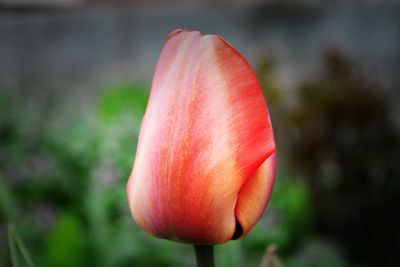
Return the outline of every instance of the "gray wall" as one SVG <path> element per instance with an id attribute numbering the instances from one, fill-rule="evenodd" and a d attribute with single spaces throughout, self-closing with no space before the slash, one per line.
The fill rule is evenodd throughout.
<path id="1" fill-rule="evenodd" d="M 352 5 L 337 4 L 335 5 L 297 8 L 293 7 L 271 6 L 259 9 L 194 9 L 180 10 L 176 8 L 139 8 L 131 6 L 109 7 L 90 7 L 73 11 L 55 11 L 0 14 L 0 87 L 20 91 L 29 95 L 51 92 L 64 95 L 89 95 L 112 84 L 139 80 L 148 84 L 167 33 L 176 28 L 198 29 L 205 33 L 216 33 L 223 36 L 248 58 L 254 66 L 261 54 L 273 55 L 277 62 L 277 76 L 282 84 L 290 89 L 298 81 L 316 74 L 321 64 L 321 56 L 327 48 L 338 48 L 352 56 L 366 68 L 387 82 L 398 81 L 400 61 L 400 4 L 386 4 Z"/>

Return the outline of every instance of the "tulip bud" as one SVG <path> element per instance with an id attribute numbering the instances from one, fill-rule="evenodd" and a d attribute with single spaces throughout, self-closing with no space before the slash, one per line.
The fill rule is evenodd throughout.
<path id="1" fill-rule="evenodd" d="M 142 122 L 135 161 L 127 186 L 127 192 L 131 212 L 138 225 L 145 231 L 157 237 L 198 244 L 217 244 L 242 237 L 250 231 L 261 217 L 272 191 L 275 174 L 275 146 L 272 128 L 266 104 L 256 77 L 248 62 L 233 47 L 220 37 L 215 35 L 202 35 L 195 31 L 176 30 L 169 35 L 161 53 L 153 79 L 150 96 L 146 112 Z"/>

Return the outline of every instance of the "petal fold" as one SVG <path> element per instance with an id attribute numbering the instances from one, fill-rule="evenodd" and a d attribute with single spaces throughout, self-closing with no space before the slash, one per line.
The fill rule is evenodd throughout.
<path id="1" fill-rule="evenodd" d="M 276 171 L 276 153 L 274 152 L 257 170 L 253 176 L 245 183 L 239 192 L 235 212 L 236 218 L 242 229 L 242 236 L 246 235 L 255 225 L 262 215 L 264 211 L 272 192 Z"/>

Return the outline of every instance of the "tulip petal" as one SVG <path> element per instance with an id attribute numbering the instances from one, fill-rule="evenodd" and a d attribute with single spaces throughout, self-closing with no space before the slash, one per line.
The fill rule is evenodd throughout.
<path id="1" fill-rule="evenodd" d="M 276 153 L 273 153 L 258 169 L 252 178 L 249 179 L 243 186 L 239 192 L 235 212 L 237 221 L 240 225 L 242 233 L 237 238 L 246 235 L 254 226 L 261 216 L 267 204 L 272 192 L 276 171 Z"/>
<path id="2" fill-rule="evenodd" d="M 246 232 L 258 220 L 261 210 L 269 196 L 270 191 L 255 187 L 271 183 L 271 156 L 275 151 L 272 128 L 264 99 L 254 73 L 245 59 L 223 39 L 214 35 L 201 36 L 200 32 L 178 31 L 170 34 L 159 59 L 153 81 L 150 97 L 145 116 L 142 123 L 135 163 L 127 187 L 130 206 L 133 217 L 141 228 L 155 236 L 193 243 L 222 243 L 231 239 L 235 231 L 237 215 Z M 258 200 L 249 194 L 258 195 L 262 203 L 253 214 L 243 210 L 249 204 Z"/>

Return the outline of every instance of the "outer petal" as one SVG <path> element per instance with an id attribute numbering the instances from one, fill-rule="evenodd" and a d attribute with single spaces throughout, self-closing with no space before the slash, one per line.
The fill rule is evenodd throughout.
<path id="1" fill-rule="evenodd" d="M 246 192 L 255 191 L 250 184 L 265 185 L 263 175 L 270 164 L 262 164 L 276 151 L 268 112 L 259 85 L 253 72 L 244 58 L 220 37 L 211 35 L 203 36 L 198 32 L 176 31 L 169 36 L 161 54 L 153 80 L 149 103 L 143 120 L 135 162 L 127 188 L 131 211 L 137 223 L 146 231 L 160 237 L 195 243 L 222 243 L 231 239 L 236 228 L 235 207 L 238 200 L 237 214 L 240 222 L 244 224 L 245 229 L 250 229 L 260 215 L 261 206 L 254 216 L 244 211 L 246 201 L 257 202 L 257 198 L 249 198 Z M 265 204 L 269 190 L 256 191 L 262 196 L 261 202 Z M 254 183 L 248 182 L 254 179 Z"/>
<path id="2" fill-rule="evenodd" d="M 273 187 L 276 171 L 276 153 L 273 153 L 258 169 L 251 179 L 246 182 L 241 189 L 238 196 L 235 212 L 238 222 L 242 228 L 241 236 L 246 235 L 254 226 L 260 218 L 271 195 Z"/>

